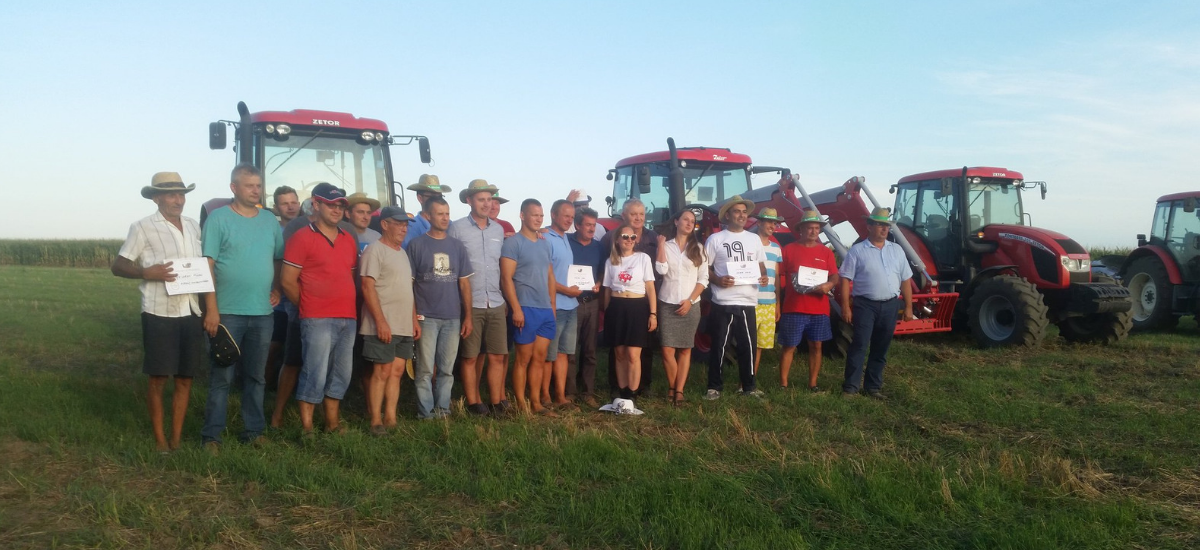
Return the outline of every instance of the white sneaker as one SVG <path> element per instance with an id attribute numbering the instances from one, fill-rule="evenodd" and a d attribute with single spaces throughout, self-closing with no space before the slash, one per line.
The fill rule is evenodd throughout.
<path id="1" fill-rule="evenodd" d="M 719 399 L 721 396 L 721 391 L 713 389 L 708 389 L 703 399 L 711 401 Z"/>

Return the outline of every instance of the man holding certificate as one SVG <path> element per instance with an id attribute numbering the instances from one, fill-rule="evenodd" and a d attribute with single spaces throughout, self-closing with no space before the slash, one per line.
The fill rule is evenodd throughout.
<path id="1" fill-rule="evenodd" d="M 708 323 L 712 339 L 712 347 L 709 357 L 707 400 L 720 399 L 723 386 L 723 360 L 729 340 L 733 339 L 736 351 L 743 395 L 760 398 L 764 395 L 756 387 L 755 373 L 756 328 L 755 307 L 758 302 L 758 286 L 767 283 L 763 247 L 758 235 L 744 230 L 755 203 L 735 195 L 719 209 L 719 219 L 726 223 L 726 229 L 710 236 L 705 245 L 706 256 L 710 259 L 712 302 Z"/>
<path id="2" fill-rule="evenodd" d="M 543 378 L 543 401 L 551 398 L 548 391 L 552 377 L 554 388 L 553 404 L 559 406 L 571 403 L 565 396 L 570 355 L 574 354 L 577 337 L 577 318 L 578 298 L 584 290 L 594 290 L 594 285 L 583 287 L 579 286 L 580 281 L 571 282 L 571 267 L 585 267 L 575 271 L 576 279 L 581 274 L 592 275 L 591 271 L 584 266 L 573 266 L 574 260 L 572 248 L 570 244 L 571 237 L 567 234 L 574 222 L 575 208 L 570 201 L 560 199 L 554 202 L 551 209 L 551 226 L 545 234 L 546 239 L 551 245 L 551 260 L 555 278 L 556 329 L 555 336 L 548 346 L 546 361 L 552 369 L 552 376 Z"/>
<path id="3" fill-rule="evenodd" d="M 781 387 L 788 387 L 788 377 L 794 353 L 802 340 L 807 340 L 809 376 L 808 390 L 815 393 L 820 391 L 817 381 L 822 362 L 822 342 L 833 338 L 829 315 L 830 307 L 828 293 L 835 288 L 839 279 L 835 257 L 831 251 L 819 241 L 821 227 L 826 224 L 816 210 L 805 210 L 798 229 L 799 240 L 784 247 L 776 287 L 782 309 L 782 317 L 779 323 L 779 339 L 783 348 L 780 367 Z"/>
<path id="4" fill-rule="evenodd" d="M 201 231 L 198 222 L 182 215 L 186 194 L 195 188 L 194 184 L 186 186 L 175 172 L 160 172 L 153 176 L 151 185 L 142 189 L 142 196 L 154 201 L 158 208 L 156 213 L 133 224 L 110 270 L 115 276 L 140 280 L 144 353 L 143 372 L 150 377 L 147 400 L 157 450 L 164 454 L 180 447 L 182 429 L 189 399 L 192 380 L 202 367 L 205 353 L 204 330 L 198 292 L 168 292 L 167 285 L 176 283 L 186 264 L 196 264 L 200 270 L 191 270 L 201 284 L 205 277 L 210 288 L 212 281 L 207 262 L 201 258 Z M 168 444 L 163 431 L 163 389 L 169 377 L 175 377 L 172 403 L 172 435 Z M 202 284 L 192 288 L 204 288 Z"/>

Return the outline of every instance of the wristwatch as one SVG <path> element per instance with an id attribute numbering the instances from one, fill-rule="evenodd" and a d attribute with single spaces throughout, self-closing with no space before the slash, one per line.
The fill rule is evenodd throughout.
<path id="1" fill-rule="evenodd" d="M 700 303 L 701 299 L 702 298 L 698 297 L 695 299 L 690 301 L 693 305 L 697 305 Z"/>

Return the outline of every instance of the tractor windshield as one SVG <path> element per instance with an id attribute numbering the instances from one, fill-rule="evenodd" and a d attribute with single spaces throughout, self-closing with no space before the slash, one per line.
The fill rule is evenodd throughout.
<path id="1" fill-rule="evenodd" d="M 735 195 L 745 194 L 750 188 L 749 172 L 746 165 L 688 160 L 686 167 L 682 168 L 683 174 L 684 204 L 699 204 L 711 206 Z M 663 223 L 671 217 L 669 210 L 670 198 L 668 186 L 669 167 L 667 162 L 649 164 L 651 186 L 647 192 L 638 188 L 635 176 L 637 166 L 618 167 L 614 187 L 614 208 L 619 211 L 625 201 L 631 198 L 640 198 L 646 206 L 647 220 L 653 223 Z"/>
<path id="2" fill-rule="evenodd" d="M 969 217 L 968 231 L 975 231 L 987 225 L 996 224 L 1023 225 L 1022 205 L 1018 188 L 1014 186 L 1012 180 L 985 178 L 971 178 L 972 182 L 968 185 Z"/>
<path id="3" fill-rule="evenodd" d="M 364 144 L 355 137 L 344 132 L 336 133 L 328 129 L 297 129 L 284 141 L 268 138 L 263 139 L 262 163 L 265 195 L 269 195 L 277 187 L 286 185 L 296 189 L 301 201 L 310 196 L 311 188 L 321 182 L 327 182 L 344 189 L 347 194 L 361 192 L 385 205 L 390 204 L 389 181 L 386 168 L 387 158 L 383 144 Z"/>

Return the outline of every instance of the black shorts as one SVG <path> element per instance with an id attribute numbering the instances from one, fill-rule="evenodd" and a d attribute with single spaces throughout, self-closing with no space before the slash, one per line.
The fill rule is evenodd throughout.
<path id="1" fill-rule="evenodd" d="M 144 352 L 143 373 L 152 376 L 165 376 L 194 377 L 207 362 L 206 357 L 207 345 L 202 318 L 192 315 L 181 317 L 163 317 L 143 312 L 141 317 L 143 334 Z"/>
<path id="2" fill-rule="evenodd" d="M 273 312 L 273 318 L 274 324 L 271 341 L 274 343 L 276 342 L 283 343 L 286 339 L 288 327 L 288 314 L 284 311 L 277 310 Z"/>
<path id="3" fill-rule="evenodd" d="M 302 367 L 304 362 L 303 359 L 303 345 L 301 335 L 301 329 L 298 308 L 290 303 L 285 306 L 287 310 L 288 320 L 285 343 L 284 360 L 284 366 Z"/>

